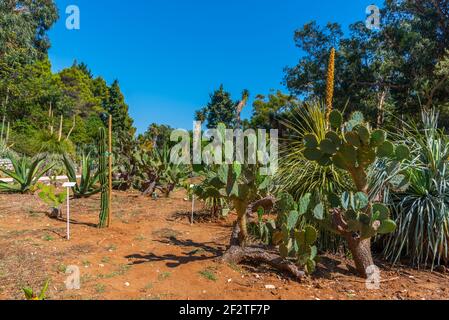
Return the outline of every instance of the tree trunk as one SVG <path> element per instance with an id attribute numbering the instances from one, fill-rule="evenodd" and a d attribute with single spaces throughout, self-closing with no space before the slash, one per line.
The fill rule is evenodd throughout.
<path id="1" fill-rule="evenodd" d="M 358 272 L 362 277 L 367 278 L 367 273 L 368 267 L 375 265 L 372 258 L 371 249 L 371 239 L 362 240 L 358 238 L 354 238 L 353 236 L 345 236 L 348 243 L 349 248 L 351 252 Z"/>
<path id="2" fill-rule="evenodd" d="M 240 231 L 239 236 L 240 247 L 245 247 L 248 236 L 247 225 L 247 221 L 246 210 L 245 213 L 242 215 L 238 217 L 238 223 Z"/>
<path id="3" fill-rule="evenodd" d="M 383 125 L 384 119 L 384 108 L 386 96 L 387 93 L 384 89 L 379 95 L 378 113 L 377 122 L 377 127 L 379 128 Z"/>
<path id="4" fill-rule="evenodd" d="M 233 264 L 238 264 L 242 262 L 247 261 L 259 264 L 267 264 L 281 271 L 288 273 L 293 276 L 296 280 L 300 280 L 306 275 L 296 264 L 290 261 L 284 259 L 279 255 L 264 248 L 251 247 L 243 248 L 239 246 L 233 246 L 227 250 L 227 252 L 222 256 L 222 261 Z"/>

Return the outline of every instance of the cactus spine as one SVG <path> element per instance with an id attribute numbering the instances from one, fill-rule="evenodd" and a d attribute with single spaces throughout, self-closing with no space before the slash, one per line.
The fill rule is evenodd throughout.
<path id="1" fill-rule="evenodd" d="M 100 128 L 99 133 L 98 149 L 99 153 L 99 172 L 100 170 L 99 178 L 101 186 L 101 208 L 98 227 L 100 228 L 104 228 L 108 226 L 109 208 L 109 195 L 107 173 L 107 154 L 106 147 L 107 149 L 106 140 L 106 133 L 104 128 Z"/>

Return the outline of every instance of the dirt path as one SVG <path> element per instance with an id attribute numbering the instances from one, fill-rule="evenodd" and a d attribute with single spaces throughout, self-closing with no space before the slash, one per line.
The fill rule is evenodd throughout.
<path id="1" fill-rule="evenodd" d="M 113 206 L 114 210 L 112 229 L 99 231 L 96 227 L 99 201 L 98 197 L 72 201 L 72 241 L 65 241 L 65 221 L 52 220 L 46 217 L 47 207 L 34 195 L 0 195 L 0 299 L 23 299 L 21 288 L 28 285 L 38 290 L 48 277 L 52 280 L 47 298 L 54 299 L 378 299 L 449 299 L 449 276 L 444 274 L 383 266 L 381 290 L 367 290 L 364 281 L 354 276 L 350 271 L 350 262 L 343 258 L 329 255 L 324 256 L 316 275 L 299 284 L 265 266 L 236 266 L 219 263 L 215 258 L 220 256 L 227 246 L 232 220 L 211 223 L 204 222 L 190 226 L 187 213 L 192 205 L 185 201 L 183 192 L 176 192 L 172 198 L 154 201 L 140 196 L 136 193 L 119 193 L 114 194 Z M 72 264 L 80 268 L 81 290 L 67 290 L 64 283 L 67 276 L 64 271 Z M 267 284 L 276 289 L 266 289 Z"/>

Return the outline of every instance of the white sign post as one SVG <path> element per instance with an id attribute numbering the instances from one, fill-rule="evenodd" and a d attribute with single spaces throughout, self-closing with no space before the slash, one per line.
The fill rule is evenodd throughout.
<path id="1" fill-rule="evenodd" d="M 191 221 L 191 225 L 195 224 L 194 223 L 194 211 L 195 199 L 195 195 L 196 194 L 192 193 L 192 204 Z M 190 187 L 192 189 L 196 186 L 193 184 L 191 184 Z"/>
<path id="2" fill-rule="evenodd" d="M 67 219 L 67 240 L 70 240 L 70 206 L 69 202 L 70 194 L 70 188 L 71 188 L 77 185 L 76 184 L 75 182 L 67 182 L 63 184 L 64 185 L 62 186 L 67 188 L 67 214 L 66 212 Z"/>

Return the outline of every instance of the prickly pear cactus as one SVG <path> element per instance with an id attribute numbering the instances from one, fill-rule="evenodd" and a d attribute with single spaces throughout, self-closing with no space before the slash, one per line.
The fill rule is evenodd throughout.
<path id="1" fill-rule="evenodd" d="M 318 232 L 313 226 L 305 225 L 303 217 L 307 210 L 304 206 L 304 200 L 301 200 L 299 204 L 295 203 L 290 194 L 282 194 L 278 202 L 277 207 L 279 211 L 278 216 L 279 230 L 273 234 L 273 243 L 279 246 L 280 255 L 285 259 L 290 258 L 294 258 L 299 265 L 303 266 L 306 272 L 310 274 L 315 271 L 318 258 L 318 251 L 315 245 L 318 238 Z"/>
<path id="2" fill-rule="evenodd" d="M 336 110 L 331 113 L 329 120 L 331 129 L 326 133 L 325 138 L 319 141 L 316 136 L 311 134 L 304 137 L 304 157 L 310 161 L 316 162 L 322 166 L 334 166 L 349 173 L 354 183 L 354 190 L 348 190 L 341 195 L 327 194 L 327 201 L 321 200 L 314 203 L 309 208 L 311 215 L 325 226 L 345 237 L 354 251 L 360 250 L 365 252 L 353 252 L 354 257 L 369 256 L 365 262 L 372 263 L 370 248 L 362 248 L 360 244 L 365 243 L 371 238 L 379 234 L 387 234 L 395 231 L 396 223 L 390 219 L 390 211 L 383 203 L 376 203 L 377 199 L 369 199 L 368 170 L 377 160 L 386 158 L 394 166 L 398 166 L 411 155 L 408 147 L 404 145 L 397 145 L 387 140 L 387 133 L 382 130 L 371 130 L 368 124 L 364 123 L 362 114 L 354 113 L 349 121 L 344 123 L 342 114 Z M 362 275 L 366 267 L 364 261 L 356 261 L 357 268 Z M 326 208 L 332 214 L 326 218 L 324 214 Z"/>

